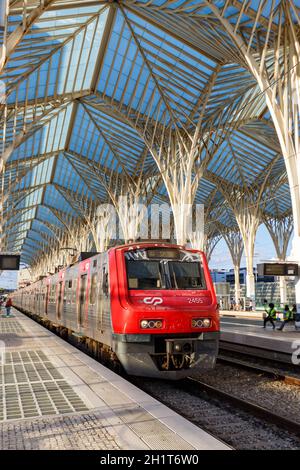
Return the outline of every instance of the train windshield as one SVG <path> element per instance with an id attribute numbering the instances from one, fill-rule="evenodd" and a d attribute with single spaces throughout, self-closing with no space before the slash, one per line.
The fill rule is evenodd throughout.
<path id="1" fill-rule="evenodd" d="M 200 255 L 198 254 L 176 249 L 169 249 L 165 250 L 159 249 L 154 249 L 148 250 L 144 249 L 125 253 L 127 271 L 128 285 L 129 289 L 143 290 L 162 289 L 205 289 L 206 287 L 204 275 Z"/>

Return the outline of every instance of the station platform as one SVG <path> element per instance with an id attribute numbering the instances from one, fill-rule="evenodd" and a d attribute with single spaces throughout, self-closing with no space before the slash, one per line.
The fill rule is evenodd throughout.
<path id="1" fill-rule="evenodd" d="M 220 312 L 220 317 L 232 317 L 241 318 L 258 319 L 262 319 L 263 317 L 263 311 L 254 311 L 250 312 L 246 311 L 222 310 Z"/>
<path id="2" fill-rule="evenodd" d="M 221 316 L 221 322 L 220 347 L 223 349 L 234 350 L 247 353 L 254 354 L 258 356 L 277 360 L 289 363 L 292 363 L 292 356 L 296 349 L 295 340 L 300 348 L 300 330 L 296 330 L 293 324 L 286 325 L 283 331 L 273 330 L 269 324 L 264 330 L 262 319 L 240 317 L 231 318 L 228 316 Z M 280 327 L 280 322 L 276 322 L 276 327 Z"/>
<path id="3" fill-rule="evenodd" d="M 125 450 L 228 450 L 226 445 L 174 412 L 127 381 L 13 308 L 12 318 L 0 317 L 0 449 L 48 449 Z"/>

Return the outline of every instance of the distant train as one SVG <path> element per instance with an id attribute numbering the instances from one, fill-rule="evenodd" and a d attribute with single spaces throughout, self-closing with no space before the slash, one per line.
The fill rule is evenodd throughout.
<path id="1" fill-rule="evenodd" d="M 13 304 L 20 310 L 36 316 L 59 328 L 87 343 L 102 358 L 107 358 L 121 365 L 128 374 L 158 378 L 177 379 L 214 367 L 218 349 L 219 327 L 219 316 L 216 296 L 204 253 L 177 245 L 153 243 L 137 243 L 110 248 L 107 252 L 98 254 L 77 263 L 15 292 L 13 296 Z"/>

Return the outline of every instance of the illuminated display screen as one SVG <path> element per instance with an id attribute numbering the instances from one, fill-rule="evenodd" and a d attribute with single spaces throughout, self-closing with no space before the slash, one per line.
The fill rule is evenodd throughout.
<path id="1" fill-rule="evenodd" d="M 20 256 L 18 255 L 8 255 L 0 254 L 0 270 L 19 270 L 20 258 Z"/>
<path id="2" fill-rule="evenodd" d="M 174 260 L 189 262 L 201 262 L 201 258 L 199 254 L 200 253 L 188 251 L 182 249 L 170 248 L 148 248 L 146 249 L 129 250 L 123 254 L 126 260 L 149 260 L 147 261 L 157 260 L 176 261 Z"/>
<path id="3" fill-rule="evenodd" d="M 265 265 L 265 269 L 264 271 L 265 275 L 276 275 L 280 276 L 280 275 L 284 276 L 285 274 L 285 265 L 283 264 L 267 264 Z"/>
<path id="4" fill-rule="evenodd" d="M 154 259 L 152 258 L 158 259 L 162 258 L 163 259 L 179 259 L 180 255 L 179 251 L 178 250 L 170 249 L 150 249 L 152 250 L 147 250 L 147 255 L 149 259 Z"/>
<path id="5" fill-rule="evenodd" d="M 299 274 L 299 269 L 297 264 L 277 263 L 264 263 L 259 265 L 258 266 L 258 274 L 266 276 L 270 275 L 277 276 L 298 276 Z"/>

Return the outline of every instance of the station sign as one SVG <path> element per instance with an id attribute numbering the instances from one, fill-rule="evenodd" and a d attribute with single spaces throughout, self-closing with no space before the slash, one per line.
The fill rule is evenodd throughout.
<path id="1" fill-rule="evenodd" d="M 6 254 L 0 253 L 0 270 L 4 271 L 9 270 L 19 270 L 20 266 L 20 255 L 12 254 Z"/>
<path id="2" fill-rule="evenodd" d="M 270 263 L 262 263 L 257 265 L 257 271 L 258 275 L 263 276 L 299 276 L 300 272 L 298 263 L 279 262 L 281 263 L 272 262 L 268 262 Z"/>

